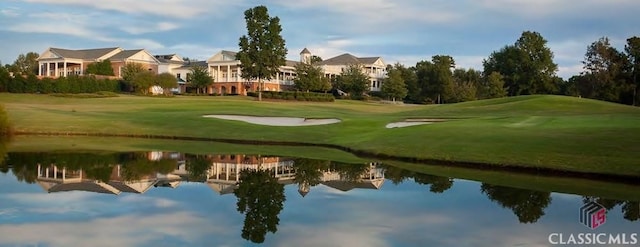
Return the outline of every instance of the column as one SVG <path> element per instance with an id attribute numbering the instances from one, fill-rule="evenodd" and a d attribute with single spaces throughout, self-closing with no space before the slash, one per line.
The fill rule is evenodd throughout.
<path id="1" fill-rule="evenodd" d="M 64 75 L 66 78 L 68 74 L 67 69 L 67 63 L 66 60 L 63 64 Z"/>
<path id="2" fill-rule="evenodd" d="M 241 71 L 240 73 L 240 68 L 238 65 L 236 68 L 236 79 L 237 81 L 241 81 L 240 78 L 241 76 L 240 75 Z"/>
<path id="3" fill-rule="evenodd" d="M 80 75 L 83 75 L 84 73 L 83 68 L 83 64 L 81 61 L 80 66 Z"/>
<path id="4" fill-rule="evenodd" d="M 59 70 L 58 66 L 58 62 L 56 62 L 55 65 L 54 75 L 55 77 L 59 76 L 58 72 L 59 74 L 58 68 Z"/>
<path id="5" fill-rule="evenodd" d="M 40 62 L 38 62 L 38 76 L 42 76 L 42 68 L 43 64 Z"/>
<path id="6" fill-rule="evenodd" d="M 57 179 L 57 166 L 54 165 L 53 168 L 54 175 L 54 179 Z"/>
<path id="7" fill-rule="evenodd" d="M 230 78 L 231 74 L 230 65 L 227 65 L 227 72 L 226 81 L 229 82 L 230 82 Z"/>
<path id="8" fill-rule="evenodd" d="M 63 168 L 62 171 L 62 180 L 64 181 L 66 178 L 66 168 Z"/>
<path id="9" fill-rule="evenodd" d="M 220 65 L 217 66 L 217 67 L 215 79 L 215 82 L 219 82 L 220 80 L 220 75 L 219 77 L 220 73 Z"/>

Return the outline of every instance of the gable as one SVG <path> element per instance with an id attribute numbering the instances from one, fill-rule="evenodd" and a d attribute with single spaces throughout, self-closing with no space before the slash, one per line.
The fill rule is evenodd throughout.
<path id="1" fill-rule="evenodd" d="M 41 53 L 41 54 L 38 58 L 38 60 L 43 59 L 60 58 L 61 58 L 60 56 L 52 52 L 51 49 L 47 49 L 45 52 Z"/>
<path id="2" fill-rule="evenodd" d="M 236 61 L 236 52 L 226 51 L 224 50 L 217 53 L 211 57 L 206 61 L 210 62 L 231 61 Z"/>

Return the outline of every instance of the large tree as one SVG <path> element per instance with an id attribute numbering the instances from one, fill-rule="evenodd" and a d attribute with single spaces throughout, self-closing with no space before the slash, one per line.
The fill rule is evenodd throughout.
<path id="1" fill-rule="evenodd" d="M 38 72 L 38 62 L 37 60 L 39 56 L 39 54 L 35 52 L 29 52 L 25 54 L 20 54 L 14 62 L 10 67 L 10 71 L 15 73 L 26 74 L 37 74 Z"/>
<path id="2" fill-rule="evenodd" d="M 324 72 L 322 67 L 312 64 L 300 63 L 295 66 L 295 70 L 296 76 L 294 79 L 294 86 L 296 90 L 305 91 L 326 91 L 330 90 L 331 85 L 327 77 L 324 76 Z"/>
<path id="3" fill-rule="evenodd" d="M 196 93 L 199 94 L 201 89 L 205 89 L 203 90 L 203 94 L 206 89 L 206 87 L 213 83 L 214 81 L 213 77 L 210 75 L 206 67 L 202 66 L 195 66 L 191 67 L 191 72 L 189 77 L 188 75 L 188 82 L 192 87 L 196 88 Z"/>
<path id="4" fill-rule="evenodd" d="M 626 55 L 611 46 L 607 37 L 603 37 L 589 45 L 585 54 L 583 75 L 586 78 L 580 81 L 589 85 L 585 86 L 580 86 L 580 88 L 587 89 L 591 94 L 582 96 L 608 101 L 626 103 L 631 102 L 623 102 L 621 97 L 624 93 L 628 93 L 632 91 L 631 86 L 626 82 L 628 74 L 628 61 Z"/>
<path id="5" fill-rule="evenodd" d="M 135 91 L 137 92 L 145 95 L 149 93 L 149 89 L 156 84 L 155 83 L 156 76 L 153 72 L 149 71 L 143 71 L 134 75 L 132 79 L 131 80 L 131 84 L 132 84 Z"/>
<path id="6" fill-rule="evenodd" d="M 632 105 L 636 105 L 639 100 L 638 90 L 640 90 L 640 37 L 634 36 L 635 37 L 628 38 L 625 47 L 625 51 L 627 56 L 630 63 L 631 71 L 631 76 L 630 80 L 633 87 L 633 98 Z"/>
<path id="7" fill-rule="evenodd" d="M 279 67 L 285 65 L 287 50 L 285 47 L 285 41 L 281 35 L 282 28 L 278 17 L 270 17 L 266 6 L 258 6 L 244 11 L 247 31 L 247 35 L 240 36 L 239 46 L 240 50 L 235 57 L 241 62 L 242 72 L 241 77 L 247 80 L 258 79 L 258 100 L 262 101 L 263 80 L 275 77 L 279 71 Z"/>
<path id="8" fill-rule="evenodd" d="M 489 57 L 483 61 L 484 70 L 484 74 L 488 75 L 494 72 L 498 72 L 504 76 L 506 86 L 511 96 L 517 95 L 554 93 L 558 90 L 555 79 L 558 65 L 553 62 L 553 52 L 546 46 L 547 42 L 538 32 L 525 31 L 514 45 L 508 45 L 498 51 L 493 52 Z"/>
<path id="9" fill-rule="evenodd" d="M 432 57 L 432 61 L 421 61 L 416 64 L 415 71 L 416 69 L 417 84 L 420 91 L 419 98 L 419 103 L 439 103 L 453 101 L 454 99 L 453 91 L 454 81 L 452 69 L 455 67 L 455 61 L 451 56 L 443 55 L 437 55 Z"/>
<path id="10" fill-rule="evenodd" d="M 399 68 L 403 66 L 398 63 L 394 66 L 388 68 L 387 72 L 387 76 L 383 82 L 381 88 L 381 92 L 383 96 L 392 99 L 395 103 L 396 99 L 401 99 L 405 97 L 408 93 L 404 78 L 403 77 L 402 72 Z"/>

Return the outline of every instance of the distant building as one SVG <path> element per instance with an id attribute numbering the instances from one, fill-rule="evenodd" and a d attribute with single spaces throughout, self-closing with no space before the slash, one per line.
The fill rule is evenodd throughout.
<path id="1" fill-rule="evenodd" d="M 259 88 L 258 80 L 247 81 L 241 77 L 241 62 L 236 57 L 236 52 L 223 50 L 213 55 L 206 61 L 210 75 L 214 78 L 214 82 L 207 90 L 209 94 L 238 94 L 245 95 L 249 92 L 257 92 Z M 300 62 L 287 60 L 285 65 L 280 67 L 279 72 L 275 78 L 267 79 L 263 79 L 264 85 L 263 91 L 283 91 L 285 88 L 293 86 L 293 79 L 295 76 L 295 65 Z"/>
<path id="2" fill-rule="evenodd" d="M 326 76 L 331 78 L 341 74 L 349 65 L 358 65 L 362 67 L 362 72 L 370 78 L 369 89 L 371 91 L 380 91 L 382 82 L 386 75 L 386 65 L 381 57 L 357 57 L 349 53 L 345 53 L 319 62 L 317 64 L 322 67 Z M 312 54 L 305 48 L 301 53 L 301 60 L 306 61 L 310 61 Z"/>
<path id="3" fill-rule="evenodd" d="M 133 62 L 143 64 L 144 68 L 150 71 L 158 72 L 159 61 L 145 49 L 129 50 L 125 50 L 119 47 L 91 49 L 77 50 L 73 50 L 51 47 L 44 51 L 37 60 L 38 62 L 38 75 L 44 77 L 65 77 L 69 75 L 85 75 L 88 65 L 96 62 L 100 62 L 109 59 L 112 67 L 114 76 L 118 77 L 122 77 L 122 70 L 126 63 Z"/>

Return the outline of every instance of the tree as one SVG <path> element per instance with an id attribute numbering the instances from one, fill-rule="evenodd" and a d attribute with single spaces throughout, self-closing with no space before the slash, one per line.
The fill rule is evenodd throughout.
<path id="1" fill-rule="evenodd" d="M 132 91 L 134 90 L 133 79 L 135 75 L 139 73 L 144 71 L 144 69 L 143 65 L 139 63 L 129 62 L 125 64 L 125 65 L 122 69 L 122 79 L 126 88 L 123 88 L 123 91 Z"/>
<path id="2" fill-rule="evenodd" d="M 37 60 L 39 56 L 39 54 L 35 52 L 29 52 L 25 55 L 26 54 L 20 54 L 18 57 L 10 67 L 10 71 L 15 73 L 22 74 L 37 74 L 38 72 L 38 62 Z"/>
<path id="3" fill-rule="evenodd" d="M 300 63 L 295 66 L 295 72 L 297 76 L 294 79 L 294 86 L 296 90 L 305 91 L 323 91 L 325 92 L 329 90 L 331 86 L 329 80 L 324 75 L 323 68 L 312 64 Z"/>
<path id="4" fill-rule="evenodd" d="M 464 69 L 455 69 L 453 72 L 454 83 L 452 92 L 453 96 L 453 102 L 462 102 L 467 101 L 476 100 L 478 96 L 478 89 L 482 84 L 482 77 L 481 72 L 471 69 L 466 70 Z"/>
<path id="5" fill-rule="evenodd" d="M 495 71 L 490 74 L 484 78 L 484 83 L 479 87 L 478 92 L 480 96 L 479 97 L 483 99 L 497 98 L 504 97 L 508 94 L 507 90 L 504 86 L 505 82 L 504 83 L 504 78 L 499 72 Z"/>
<path id="6" fill-rule="evenodd" d="M 547 41 L 537 32 L 525 31 L 514 45 L 506 46 L 499 51 L 493 52 L 489 57 L 483 61 L 484 70 L 484 74 L 488 75 L 494 72 L 498 72 L 504 76 L 505 84 L 511 96 L 531 94 L 550 93 L 554 93 L 558 90 L 557 85 L 554 84 L 558 65 L 553 62 L 553 54 L 550 49 L 546 46 Z"/>
<path id="7" fill-rule="evenodd" d="M 316 64 L 323 61 L 323 60 L 320 56 L 314 55 L 313 54 L 310 58 L 310 64 Z"/>
<path id="8" fill-rule="evenodd" d="M 270 17 L 266 6 L 257 6 L 244 12 L 248 34 L 240 37 L 239 46 L 240 50 L 235 57 L 241 61 L 242 77 L 247 80 L 257 79 L 259 88 L 258 91 L 258 100 L 262 101 L 263 79 L 273 78 L 279 71 L 279 67 L 285 65 L 287 50 L 285 47 L 285 41 L 280 34 L 282 30 L 279 17 Z"/>
<path id="9" fill-rule="evenodd" d="M 176 88 L 178 85 L 176 77 L 171 74 L 167 72 L 159 74 L 156 77 L 155 84 L 159 86 L 164 89 L 163 90 L 164 94 L 170 94 L 172 88 Z"/>
<path id="10" fill-rule="evenodd" d="M 237 210 L 241 213 L 245 214 L 245 218 L 241 236 L 245 239 L 257 243 L 263 243 L 267 232 L 276 233 L 279 222 L 279 214 L 283 208 L 283 204 L 285 200 L 284 189 L 284 185 L 279 183 L 277 178 L 273 177 L 273 170 L 251 170 L 247 169 L 240 172 L 238 188 L 233 192 L 237 198 Z"/>
<path id="11" fill-rule="evenodd" d="M 206 90 L 206 87 L 213 83 L 215 81 L 214 80 L 209 73 L 206 67 L 200 66 L 194 66 L 192 67 L 191 68 L 191 73 L 188 79 L 188 83 L 189 82 L 191 86 L 196 88 L 196 93 L 200 95 L 200 89 L 204 89 L 203 94 Z"/>
<path id="12" fill-rule="evenodd" d="M 387 70 L 387 78 L 383 82 L 381 88 L 381 92 L 384 96 L 389 98 L 395 102 L 397 98 L 401 99 L 405 97 L 408 93 L 402 73 L 403 72 L 396 68 L 403 66 L 398 63 L 394 66 Z"/>
<path id="13" fill-rule="evenodd" d="M 131 82 L 136 92 L 147 95 L 149 92 L 150 87 L 154 86 L 155 84 L 156 75 L 153 72 L 149 71 L 143 71 L 134 75 Z"/>
<path id="14" fill-rule="evenodd" d="M 638 94 L 638 90 L 640 90 L 640 37 L 633 36 L 635 37 L 628 38 L 625 47 L 625 51 L 627 56 L 630 63 L 631 71 L 631 83 L 633 86 L 633 98 L 632 105 L 636 105 L 640 99 Z"/>
<path id="15" fill-rule="evenodd" d="M 451 69 L 455 67 L 455 61 L 451 56 L 443 55 L 437 55 L 432 57 L 432 61 L 421 61 L 416 64 L 416 69 L 417 85 L 420 92 L 418 96 L 419 103 L 431 103 L 433 102 L 438 103 L 453 101 L 454 96 L 453 95 L 454 78 Z"/>
<path id="16" fill-rule="evenodd" d="M 628 93 L 633 91 L 632 86 L 626 82 L 628 69 L 628 61 L 625 55 L 610 45 L 608 37 L 603 37 L 589 45 L 585 54 L 584 67 L 584 72 L 581 74 L 586 76 L 583 81 L 590 87 L 591 94 L 586 97 L 609 101 L 625 103 L 631 104 L 631 102 L 622 102 L 622 97 L 624 93 Z"/>
<path id="17" fill-rule="evenodd" d="M 368 92 L 369 86 L 370 81 L 368 76 L 363 72 L 361 65 L 357 64 L 350 64 L 344 69 L 340 75 L 336 77 L 334 84 L 334 88 L 344 91 L 350 94 L 353 99 L 357 99 L 361 98 L 364 93 Z"/>
<path id="18" fill-rule="evenodd" d="M 110 76 L 114 76 L 113 70 L 110 59 L 106 59 L 104 60 L 99 62 L 95 62 L 91 64 L 88 65 L 86 71 L 88 74 L 101 75 Z"/>

